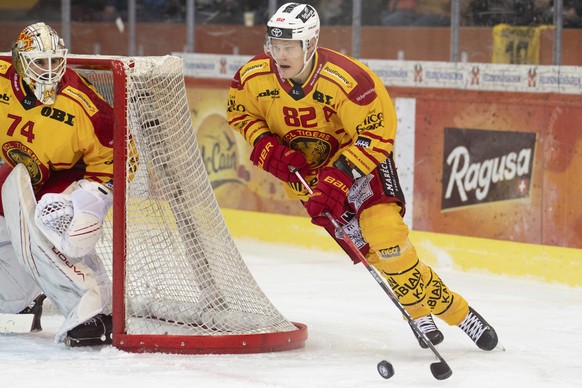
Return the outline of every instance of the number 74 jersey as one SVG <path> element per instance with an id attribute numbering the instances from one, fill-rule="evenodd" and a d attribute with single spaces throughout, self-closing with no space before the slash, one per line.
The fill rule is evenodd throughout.
<path id="1" fill-rule="evenodd" d="M 55 103 L 51 105 L 40 104 L 18 76 L 10 63 L 0 60 L 0 143 L 2 160 L 13 166 L 20 163 L 25 165 L 31 177 L 31 182 L 35 190 L 41 187 L 51 175 L 51 171 L 66 170 L 76 168 L 84 169 L 84 178 L 102 183 L 109 183 L 113 177 L 113 109 L 96 91 L 91 85 L 71 69 L 67 69 L 61 82 Z"/>
<path id="2" fill-rule="evenodd" d="M 392 153 L 396 127 L 396 115 L 390 96 L 378 76 L 361 63 L 332 50 L 320 48 L 316 52 L 313 70 L 303 85 L 297 85 L 280 77 L 274 61 L 263 53 L 255 57 L 239 69 L 231 83 L 227 108 L 227 122 L 252 145 L 261 134 L 270 132 L 278 136 L 282 143 L 305 154 L 313 172 L 332 164 L 341 154 L 364 175 L 369 173 Z"/>

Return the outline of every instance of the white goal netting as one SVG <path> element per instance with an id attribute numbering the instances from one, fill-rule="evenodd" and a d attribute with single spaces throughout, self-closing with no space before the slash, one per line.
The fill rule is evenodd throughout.
<path id="1" fill-rule="evenodd" d="M 111 70 L 96 58 L 71 56 L 68 63 L 90 81 L 113 106 L 118 115 L 121 109 L 126 114 L 116 117 L 115 192 L 123 191 L 123 211 L 115 210 L 120 204 L 117 196 L 114 203 L 114 218 L 122 214 L 123 219 L 108 223 L 106 236 L 98 248 L 98 253 L 108 268 L 115 284 L 114 294 L 124 306 L 124 333 L 130 336 L 179 336 L 187 340 L 189 336 L 207 336 L 211 337 L 296 332 L 299 326 L 288 321 L 273 305 L 262 291 L 247 268 L 227 229 L 210 184 L 198 146 L 188 107 L 181 59 L 172 56 L 160 57 L 117 58 Z M 119 158 L 119 141 L 123 142 L 124 163 Z M 124 247 L 112 252 L 113 240 Z M 120 254 L 125 255 L 123 265 L 119 265 Z"/>

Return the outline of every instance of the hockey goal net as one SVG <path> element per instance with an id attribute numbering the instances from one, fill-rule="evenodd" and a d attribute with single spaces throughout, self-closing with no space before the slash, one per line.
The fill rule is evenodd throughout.
<path id="1" fill-rule="evenodd" d="M 123 350 L 136 352 L 205 353 L 251 353 L 289 350 L 303 347 L 307 336 L 306 325 L 288 321 L 273 305 L 257 284 L 243 260 L 226 226 L 209 181 L 200 153 L 190 115 L 184 81 L 182 59 L 173 56 L 157 57 L 111 57 L 71 56 L 67 62 L 89 80 L 114 107 L 115 123 L 114 205 L 105 237 L 96 250 L 109 269 L 113 284 L 114 345 Z"/>

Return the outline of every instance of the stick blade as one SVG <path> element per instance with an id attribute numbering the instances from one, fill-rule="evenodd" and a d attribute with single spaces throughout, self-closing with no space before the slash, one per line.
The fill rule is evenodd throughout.
<path id="1" fill-rule="evenodd" d="M 0 333 L 4 334 L 13 333 L 30 333 L 31 331 L 34 318 L 34 314 L 0 314 Z"/>
<path id="2" fill-rule="evenodd" d="M 446 362 L 442 361 L 441 362 L 437 362 L 430 365 L 431 372 L 436 379 L 439 380 L 443 380 L 448 378 L 452 375 L 452 371 L 451 369 Z"/>

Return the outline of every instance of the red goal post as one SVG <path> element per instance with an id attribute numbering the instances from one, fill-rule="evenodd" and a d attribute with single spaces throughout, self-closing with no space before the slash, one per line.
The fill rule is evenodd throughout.
<path id="1" fill-rule="evenodd" d="M 198 146 L 190 115 L 184 81 L 182 60 L 174 56 L 152 57 L 118 57 L 69 55 L 67 64 L 87 78 L 114 108 L 114 205 L 106 223 L 104 239 L 97 245 L 97 250 L 112 280 L 113 346 L 126 351 L 198 354 L 253 353 L 290 350 L 304 347 L 307 336 L 307 326 L 288 321 L 273 305 L 258 286 L 242 258 L 226 226 L 210 184 Z M 9 61 L 10 57 L 0 55 L 0 59 Z"/>

